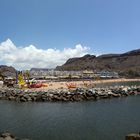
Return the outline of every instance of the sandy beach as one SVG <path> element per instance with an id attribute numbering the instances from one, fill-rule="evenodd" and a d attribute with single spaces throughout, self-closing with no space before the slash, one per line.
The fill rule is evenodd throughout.
<path id="1" fill-rule="evenodd" d="M 113 79 L 101 80 L 97 80 L 83 81 L 73 81 L 65 82 L 67 81 L 63 82 L 49 82 L 47 83 L 48 87 L 44 87 L 40 89 L 68 89 L 68 86 L 66 85 L 73 85 L 77 87 L 96 87 L 96 84 L 112 83 L 115 82 L 123 82 L 136 81 L 140 81 L 140 79 L 126 79 L 122 78 L 120 79 Z"/>

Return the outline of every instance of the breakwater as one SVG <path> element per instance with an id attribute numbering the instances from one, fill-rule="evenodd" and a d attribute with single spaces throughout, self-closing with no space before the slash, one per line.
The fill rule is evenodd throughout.
<path id="1" fill-rule="evenodd" d="M 28 101 L 37 102 L 42 102 L 49 101 L 53 102 L 58 101 L 63 101 L 67 102 L 71 101 L 71 102 L 75 101 L 94 100 L 102 99 L 107 98 L 112 98 L 123 97 L 131 95 L 140 95 L 140 86 L 117 86 L 115 87 L 97 88 L 88 89 L 84 88 L 79 88 L 72 90 L 40 90 L 26 89 L 8 88 L 1 88 L 0 91 L 0 99 L 3 100 L 10 100 L 20 102 L 30 102 Z"/>

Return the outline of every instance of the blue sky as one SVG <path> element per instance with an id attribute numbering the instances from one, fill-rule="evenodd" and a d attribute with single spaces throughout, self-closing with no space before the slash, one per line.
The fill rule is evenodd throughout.
<path id="1" fill-rule="evenodd" d="M 140 48 L 140 7 L 140 0 L 0 0 L 0 42 L 2 42 L 9 38 L 17 46 L 27 46 L 31 44 L 36 46 L 38 49 L 42 49 L 55 48 L 59 50 L 63 50 L 65 48 L 72 48 L 76 46 L 74 45 L 80 44 L 84 46 L 90 47 L 89 53 L 101 54 L 102 53 L 119 53 L 124 52 L 135 49 Z"/>

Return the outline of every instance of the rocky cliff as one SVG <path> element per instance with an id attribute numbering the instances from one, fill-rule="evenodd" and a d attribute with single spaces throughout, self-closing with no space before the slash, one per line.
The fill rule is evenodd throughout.
<path id="1" fill-rule="evenodd" d="M 8 77 L 6 76 L 15 77 L 16 75 L 16 69 L 13 67 L 12 66 L 0 65 L 0 75 L 4 76 Z"/>
<path id="2" fill-rule="evenodd" d="M 102 70 L 115 71 L 116 71 L 120 73 L 125 73 L 127 75 L 131 75 L 140 76 L 140 49 L 131 51 L 121 54 L 111 54 L 101 55 L 97 57 L 93 55 L 89 55 L 89 54 L 79 58 L 72 58 L 68 60 L 65 64 L 61 66 L 57 66 L 56 69 L 57 70 L 86 70 L 84 69 L 100 71 Z"/>

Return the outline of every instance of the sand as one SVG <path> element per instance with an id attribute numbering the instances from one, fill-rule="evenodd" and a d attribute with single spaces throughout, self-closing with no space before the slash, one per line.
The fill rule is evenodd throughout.
<path id="1" fill-rule="evenodd" d="M 101 82 L 101 84 L 106 83 L 121 82 L 136 81 L 140 81 L 140 79 L 126 79 L 122 78 L 124 79 L 114 79 L 100 80 L 83 81 L 78 81 L 64 82 L 51 82 L 45 83 L 49 86 L 47 87 L 43 87 L 40 89 L 56 89 L 54 90 L 59 89 L 68 89 L 68 86 L 66 85 L 72 85 L 76 87 L 96 87 L 96 84 L 100 84 Z"/>

